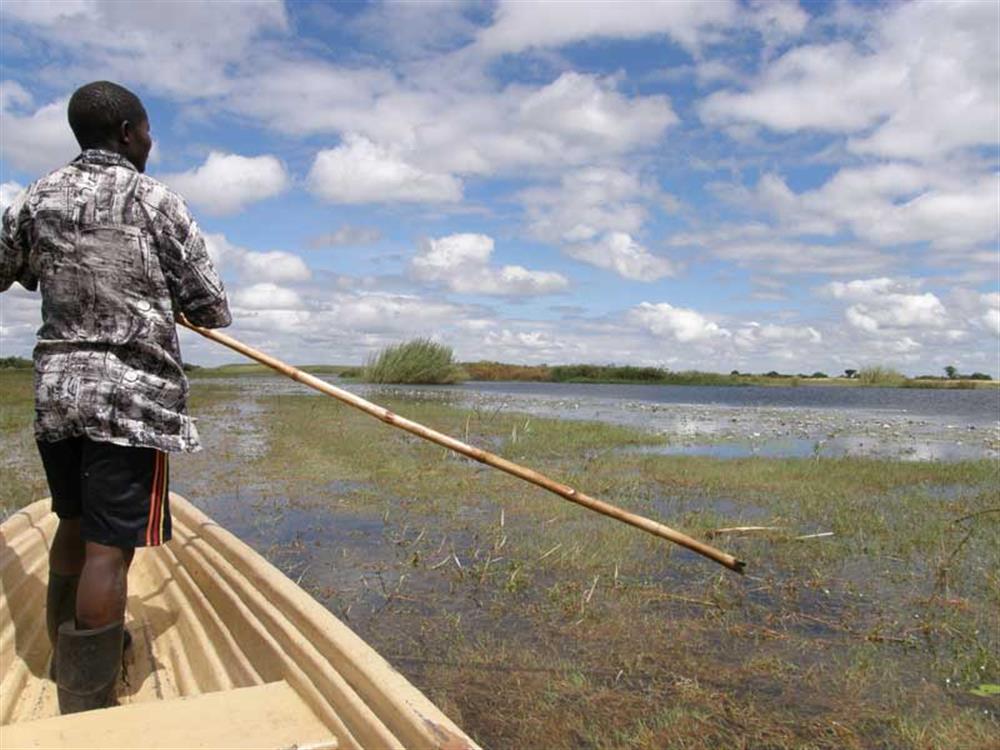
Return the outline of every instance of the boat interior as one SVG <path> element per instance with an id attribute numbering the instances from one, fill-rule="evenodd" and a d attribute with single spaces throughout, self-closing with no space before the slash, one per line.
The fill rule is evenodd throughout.
<path id="1" fill-rule="evenodd" d="M 475 744 L 429 700 L 351 630 L 253 550 L 178 495 L 172 493 L 173 539 L 161 547 L 138 550 L 130 573 L 126 624 L 134 641 L 124 657 L 116 707 L 60 717 L 55 685 L 49 678 L 50 648 L 44 614 L 48 568 L 48 549 L 58 521 L 43 500 L 14 513 L 0 527 L 0 594 L 0 747 L 149 748 L 290 748 L 325 750 L 336 748 L 476 748 Z"/>

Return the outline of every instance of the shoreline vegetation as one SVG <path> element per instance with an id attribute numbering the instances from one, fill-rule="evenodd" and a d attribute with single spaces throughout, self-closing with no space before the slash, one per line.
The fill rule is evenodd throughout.
<path id="1" fill-rule="evenodd" d="M 364 366 L 337 364 L 317 364 L 297 365 L 298 369 L 316 375 L 328 375 L 377 384 L 455 384 L 467 381 L 488 382 L 532 382 L 735 387 L 759 386 L 782 387 L 817 386 L 922 388 L 927 389 L 962 389 L 997 388 L 1000 381 L 985 373 L 962 374 L 954 367 L 947 367 L 941 376 L 926 374 L 909 377 L 892 368 L 880 365 L 846 370 L 839 376 L 820 372 L 791 374 L 774 371 L 759 373 L 732 371 L 728 374 L 695 370 L 673 371 L 666 368 L 647 366 L 580 364 L 558 365 L 524 365 L 484 360 L 472 362 L 455 362 L 451 348 L 426 339 L 418 339 L 385 348 L 371 357 Z M 206 367 L 186 363 L 184 367 L 189 376 L 201 378 L 222 378 L 271 374 L 270 368 L 254 363 L 240 363 Z M 32 360 L 19 357 L 0 358 L 0 370 L 31 369 Z"/>
<path id="2" fill-rule="evenodd" d="M 298 368 L 315 375 L 332 375 L 347 379 L 368 382 L 408 384 L 453 384 L 467 381 L 490 382 L 548 382 L 610 384 L 743 387 L 751 386 L 788 387 L 836 386 L 851 387 L 885 387 L 949 389 L 997 388 L 1000 382 L 987 375 L 974 378 L 924 375 L 910 378 L 887 368 L 866 368 L 849 378 L 845 376 L 828 376 L 824 374 L 736 373 L 728 374 L 693 370 L 673 371 L 662 368 L 609 365 L 522 365 L 489 361 L 457 363 L 445 380 L 422 380 L 394 379 L 391 373 L 382 373 L 379 380 L 369 380 L 365 374 L 366 368 L 353 365 L 303 365 Z M 273 372 L 260 364 L 226 364 L 218 367 L 189 367 L 188 376 L 205 378 L 265 375 Z"/>

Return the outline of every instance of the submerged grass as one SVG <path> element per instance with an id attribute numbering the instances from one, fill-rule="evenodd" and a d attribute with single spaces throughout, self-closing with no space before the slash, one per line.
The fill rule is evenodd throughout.
<path id="1" fill-rule="evenodd" d="M 572 486 L 700 537 L 717 528 L 749 525 L 778 527 L 778 532 L 719 535 L 712 543 L 750 562 L 747 577 L 736 576 L 675 547 L 382 424 L 331 400 L 305 395 L 253 397 L 248 392 L 208 380 L 195 382 L 193 404 L 208 450 L 174 462 L 174 484 L 263 552 L 366 639 L 487 748 L 984 748 L 996 746 L 998 701 L 971 692 L 978 684 L 1000 682 L 996 613 L 1000 607 L 1000 504 L 996 462 L 916 463 L 861 459 L 719 459 L 622 453 L 622 446 L 660 442 L 663 438 L 625 427 L 541 419 L 521 414 L 471 412 L 428 400 L 378 399 L 394 411 L 548 473 Z M 0 407 L 5 443 L 30 425 L 30 402 L 5 390 Z"/>
<path id="2" fill-rule="evenodd" d="M 701 537 L 722 526 L 778 525 L 779 534 L 719 536 L 713 543 L 751 562 L 749 576 L 738 578 L 688 553 L 328 401 L 307 396 L 260 398 L 268 452 L 246 470 L 287 502 L 337 509 L 330 524 L 345 513 L 384 520 L 383 543 L 367 562 L 333 556 L 330 566 L 349 559 L 363 582 L 348 585 L 311 567 L 302 582 L 487 747 L 594 748 L 749 748 L 990 747 L 998 729 L 995 700 L 976 697 L 971 689 L 1000 675 L 995 613 L 1000 605 L 1000 533 L 995 462 L 915 463 L 860 459 L 718 459 L 621 453 L 622 446 L 660 442 L 664 438 L 624 427 L 461 410 L 428 400 L 378 399 L 394 411 L 548 473 L 572 486 Z M 350 493 L 324 493 L 331 479 L 356 483 Z"/>
<path id="3" fill-rule="evenodd" d="M 48 493 L 33 434 L 34 402 L 32 370 L 28 369 L 0 369 L 0 445 L 4 446 L 0 454 L 0 488 L 4 489 L 0 495 L 0 519 L 6 518 L 11 512 Z"/>

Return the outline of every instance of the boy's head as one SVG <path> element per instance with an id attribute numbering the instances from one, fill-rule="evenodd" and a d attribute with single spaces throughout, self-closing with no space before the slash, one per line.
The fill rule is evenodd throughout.
<path id="1" fill-rule="evenodd" d="M 113 151 L 126 157 L 140 172 L 144 172 L 147 158 L 152 144 L 147 113 L 138 97 L 123 87 L 109 81 L 98 81 L 81 86 L 70 98 L 68 109 L 69 124 L 81 148 L 99 148 Z"/>

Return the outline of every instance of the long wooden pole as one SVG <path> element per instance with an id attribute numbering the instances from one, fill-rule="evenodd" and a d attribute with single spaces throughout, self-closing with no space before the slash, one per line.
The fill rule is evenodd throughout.
<path id="1" fill-rule="evenodd" d="M 489 452 L 475 447 L 403 417 L 266 354 L 216 330 L 201 328 L 182 318 L 179 323 L 205 337 L 269 367 L 294 380 L 361 410 L 389 424 L 529 482 L 594 511 L 623 522 L 680 545 L 706 557 L 738 573 L 743 573 L 745 562 L 660 523 L 590 496 L 546 476 Z"/>

